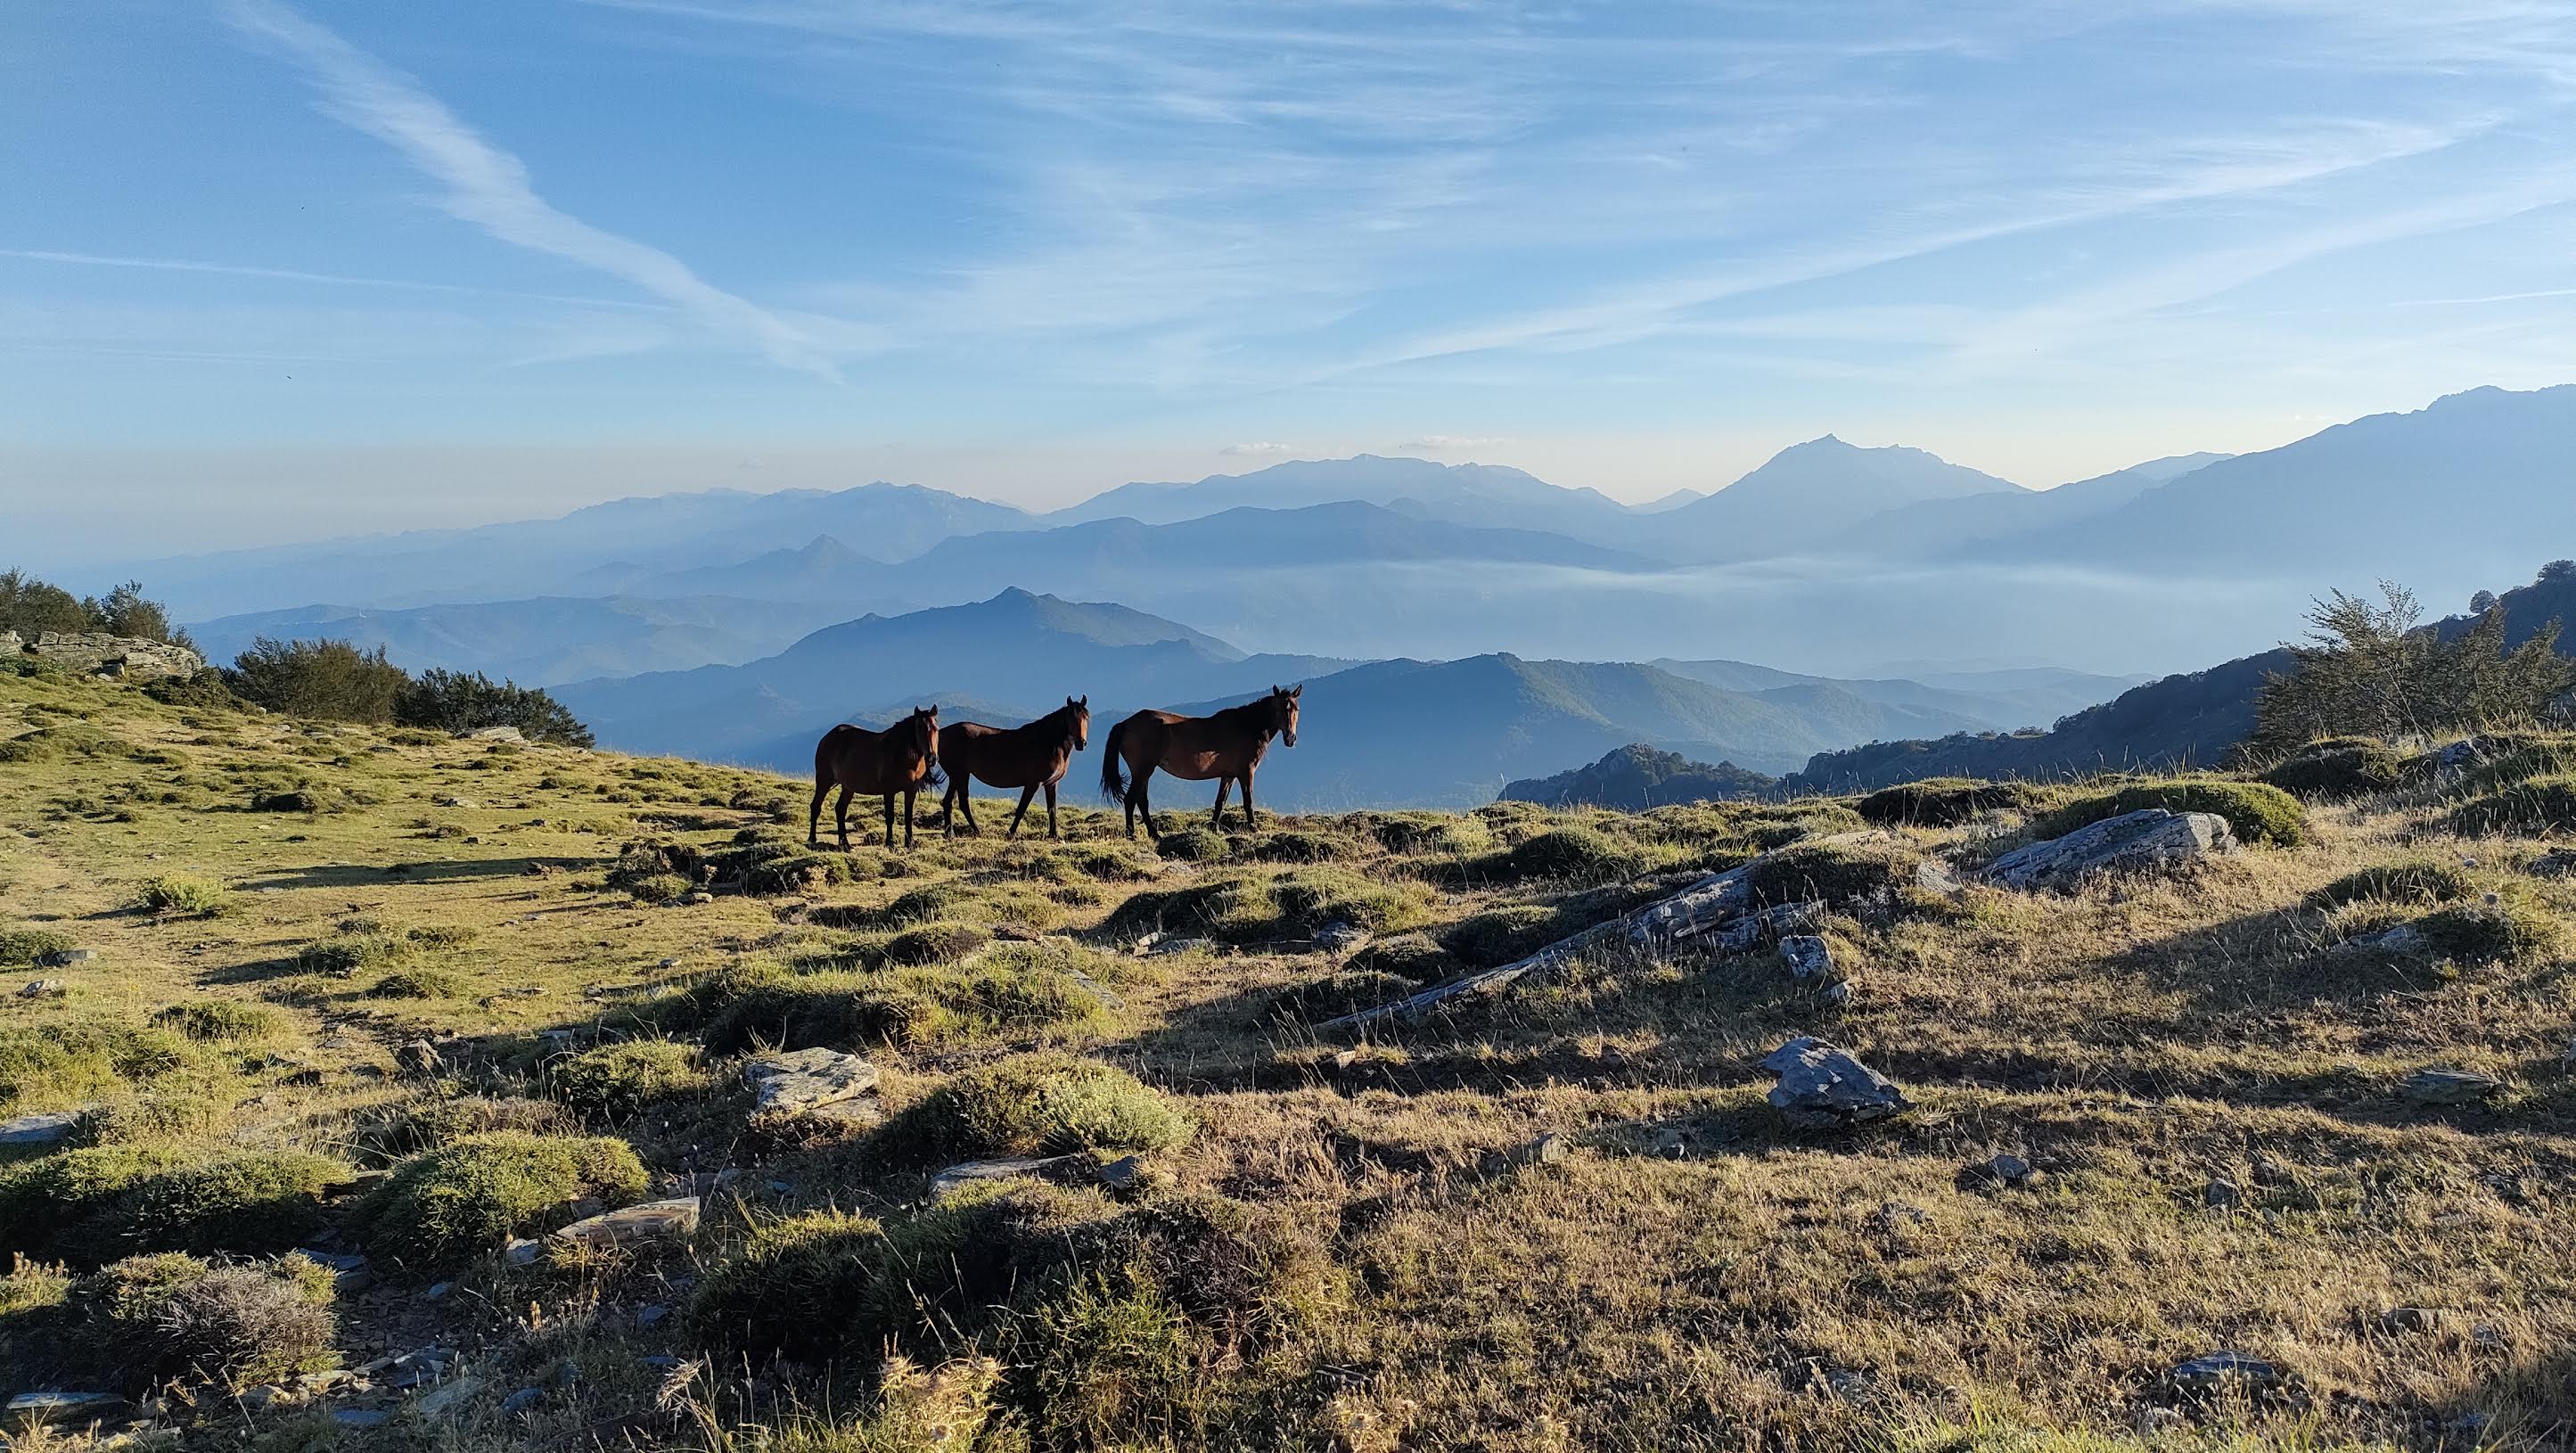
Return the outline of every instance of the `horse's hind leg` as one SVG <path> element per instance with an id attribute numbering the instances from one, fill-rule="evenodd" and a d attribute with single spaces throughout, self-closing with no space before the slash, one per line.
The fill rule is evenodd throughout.
<path id="1" fill-rule="evenodd" d="M 1153 818 L 1147 786 L 1147 779 L 1152 769 L 1150 766 L 1138 771 L 1134 780 L 1132 808 L 1143 820 L 1149 840 L 1159 841 L 1159 830 Z"/>
<path id="2" fill-rule="evenodd" d="M 853 796 L 853 788 L 843 785 L 834 804 L 837 836 L 840 850 L 846 853 L 849 849 L 847 825 L 848 808 Z"/>
<path id="3" fill-rule="evenodd" d="M 1216 795 L 1211 817 L 1212 827 L 1219 832 L 1223 832 L 1223 807 L 1233 779 L 1221 775 L 1217 780 Z"/>
<path id="4" fill-rule="evenodd" d="M 1006 835 L 1006 839 L 1015 839 L 1027 812 L 1031 801 L 1038 789 L 1034 783 L 1022 789 L 1022 794 Z"/>

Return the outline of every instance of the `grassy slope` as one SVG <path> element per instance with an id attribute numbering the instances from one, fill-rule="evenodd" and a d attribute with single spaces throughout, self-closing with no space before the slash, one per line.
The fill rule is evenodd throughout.
<path id="1" fill-rule="evenodd" d="M 1127 960 L 1094 935 L 1090 962 L 1125 1007 L 1063 1028 L 871 1050 L 899 1104 L 963 1069 L 1046 1039 L 1127 1068 L 1179 1099 L 1204 1129 L 1160 1164 L 1177 1185 L 1295 1212 L 1356 1276 L 1356 1306 L 1253 1365 L 1311 1436 L 1353 1448 L 2076 1446 L 2214 1427 L 2223 1441 L 2451 1443 L 2469 1413 L 2507 1444 L 2564 1438 L 2576 1413 L 2576 1249 L 2565 1236 L 2576 1158 L 2566 961 L 2439 968 L 2337 952 L 2305 893 L 2357 867 L 2407 856 L 2476 857 L 2481 878 L 2505 886 L 2534 845 L 2447 839 L 2431 799 L 2323 811 L 2312 846 L 2244 854 L 2186 877 L 2046 900 L 1972 890 L 1958 903 L 1836 923 L 1859 992 L 1836 1007 L 1762 958 L 1596 963 L 1552 989 L 1351 1056 L 1259 1015 L 1270 995 L 1329 970 L 1302 942 Z M 175 711 L 115 686 L 0 677 L 0 734 L 81 727 L 165 760 L 71 753 L 0 766 L 0 905 L 99 949 L 63 1001 L 6 1000 L 0 1026 L 143 1017 L 182 999 L 266 1000 L 290 1021 L 279 1037 L 160 1086 L 199 1105 L 194 1125 L 134 1118 L 122 1133 L 347 1150 L 361 1120 L 426 1092 L 390 1071 L 392 1046 L 424 1031 L 466 1034 L 450 1054 L 474 1088 L 543 1092 L 543 1028 L 579 1028 L 749 956 L 826 974 L 866 961 L 884 935 L 800 925 L 771 898 L 648 909 L 605 887 L 602 870 L 639 819 L 659 817 L 712 845 L 803 793 L 785 780 L 680 762 L 387 738 L 369 730 Z M 1627 818 L 1503 805 L 1451 828 L 1462 853 L 1389 854 L 1367 816 L 1286 824 L 1344 862 L 1294 868 L 1247 861 L 1125 867 L 987 838 L 858 855 L 862 877 L 813 900 L 868 908 L 939 881 L 967 890 L 946 916 L 1087 933 L 1134 891 L 1293 873 L 1434 926 L 1500 903 L 1561 900 L 1595 913 L 1652 893 L 1655 873 L 1740 854 L 1748 819 L 1706 807 Z M 444 1342 L 491 1379 L 430 1446 L 566 1446 L 622 1429 L 667 1446 L 702 1446 L 655 1402 L 641 1354 L 689 1351 L 675 1320 L 636 1330 L 634 1307 L 669 1300 L 688 1263 L 474 1273 L 467 1294 L 425 1303 L 403 1282 L 344 1305 L 344 1359 Z M 662 1172 L 758 1167 L 691 1256 L 719 1260 L 744 1217 L 831 1204 L 895 1216 L 921 1185 L 856 1153 L 770 1150 L 746 1137 L 740 1095 L 719 1088 L 612 1122 Z M 1762 1104 L 1761 1053 L 1807 1031 L 1845 1043 L 1910 1088 L 1918 1113 L 1857 1138 L 1789 1136 Z M 452 999 L 387 999 L 296 968 L 293 955 L 350 916 L 476 930 L 469 945 L 423 951 L 463 989 Z M 1581 819 L 1610 835 L 1644 876 L 1605 895 L 1462 872 L 1477 851 Z M 2303 1381 L 2296 1408 L 2169 1413 L 2152 1389 L 2161 1368 L 2222 1346 L 2274 1358 Z M 2393 1086 L 2428 1063 L 2487 1070 L 2513 1086 L 2488 1108 L 2418 1109 Z M 179 871 L 222 881 L 236 906 L 224 917 L 161 919 L 126 908 L 145 878 Z M 375 800 L 314 816 L 242 812 L 254 782 L 295 774 Z M 153 1099 L 150 1086 L 22 1083 L 17 1109 Z M 525 1416 L 499 1413 L 500 1395 L 569 1356 L 592 1375 Z M 2005 1150 L 2048 1172 L 2032 1188 L 1993 1192 L 1963 1172 Z M 1580 1143 L 1564 1165 L 1503 1169 L 1495 1157 L 1552 1130 Z M 2378 1317 L 2400 1305 L 2443 1308 L 2440 1331 L 2392 1338 Z M 1976 856 L 2009 827 L 1916 835 L 1915 846 Z M 1106 814 L 1072 813 L 1074 838 L 1129 854 Z M 2576 896 L 2563 879 L 2529 885 L 2560 922 L 2576 922 Z M 192 1436 L 221 1447 L 248 1415 L 229 1410 Z M 2238 1210 L 2203 1205 L 2213 1176 L 2243 1188 Z"/>

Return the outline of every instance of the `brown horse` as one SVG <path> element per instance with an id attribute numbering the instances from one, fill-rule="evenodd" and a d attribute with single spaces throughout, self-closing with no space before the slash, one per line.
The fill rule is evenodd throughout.
<path id="1" fill-rule="evenodd" d="M 845 724 L 834 726 L 818 743 L 815 760 L 816 783 L 809 811 L 809 846 L 818 844 L 817 829 L 822 802 L 834 785 L 840 789 L 834 808 L 840 849 L 848 851 L 847 813 L 853 794 L 863 792 L 884 797 L 885 846 L 894 846 L 894 798 L 899 792 L 904 797 L 904 844 L 908 848 L 913 842 L 913 811 L 917 793 L 925 783 L 936 789 L 940 784 L 937 767 L 940 730 L 935 706 L 918 708 L 905 719 L 880 732 Z"/>
<path id="2" fill-rule="evenodd" d="M 1159 838 L 1147 795 L 1147 780 L 1157 767 L 1183 780 L 1217 780 L 1218 786 L 1211 822 L 1221 831 L 1229 782 L 1242 782 L 1246 827 L 1257 830 L 1252 786 L 1253 774 L 1275 735 L 1296 746 L 1302 685 L 1293 689 L 1274 688 L 1264 697 L 1199 719 L 1155 710 L 1140 711 L 1112 727 L 1105 744 L 1101 785 L 1107 800 L 1124 803 L 1129 837 L 1134 837 L 1137 816 L 1142 813 L 1149 836 Z M 1121 774 L 1122 766 L 1133 773 L 1132 783 Z"/>
<path id="3" fill-rule="evenodd" d="M 943 726 L 939 733 L 939 755 L 949 782 L 941 806 L 941 824 L 954 834 L 953 816 L 961 807 L 968 831 L 981 833 L 972 813 L 970 778 L 998 788 L 1021 788 L 1020 800 L 1006 836 L 1015 838 L 1035 793 L 1044 789 L 1050 839 L 1061 838 L 1057 818 L 1057 788 L 1074 753 L 1087 748 L 1089 718 L 1086 698 L 1067 698 L 1064 706 L 1038 720 L 1010 730 L 969 721 Z"/>

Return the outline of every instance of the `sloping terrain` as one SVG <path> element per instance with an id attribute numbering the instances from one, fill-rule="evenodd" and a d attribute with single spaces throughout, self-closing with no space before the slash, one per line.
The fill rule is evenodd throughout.
<path id="1" fill-rule="evenodd" d="M 911 851 L 795 856 L 799 784 L 726 768 L 278 719 L 81 681 L 0 677 L 0 953 L 91 952 L 0 1003 L 0 1118 L 80 1111 L 67 1139 L 0 1149 L 0 1235 L 26 1256 L 0 1283 L 0 1383 L 99 1395 L 38 1447 L 88 1447 L 81 1426 L 175 1430 L 182 1447 L 832 1449 L 1159 1447 L 2141 1449 L 2560 1446 L 2576 1418 L 2576 1257 L 2562 1231 L 2576 1188 L 2576 1089 L 2563 1058 L 2575 889 L 2537 830 L 2458 838 L 2453 810 L 2496 780 L 2435 781 L 2281 824 L 2297 839 L 2060 895 L 1939 887 L 2042 829 L 2017 813 L 1867 834 L 1845 804 L 1678 808 L 1637 816 L 1528 807 L 1266 821 L 1260 834 L 1173 831 L 1163 858 L 1080 810 L 1063 845 L 928 837 Z M 1761 881 L 1822 899 L 1832 978 L 1797 980 L 1772 948 L 1597 951 L 1523 991 L 1354 1044 L 1311 1026 L 1469 966 L 1496 963 L 1785 842 Z M 1911 1110 L 1849 1130 L 1797 1130 L 1767 1104 L 1759 1059 L 1797 1035 L 1828 1038 L 1896 1081 Z M 863 1054 L 880 1080 L 837 1112 L 756 1111 L 743 1074 L 778 1048 Z M 635 1212 L 629 1240 L 582 1245 L 551 1231 L 627 1201 L 696 1196 L 697 1224 Z M 934 1194 L 931 1174 L 956 1160 L 1066 1153 L 1037 1171 Z M 2061 790 L 2027 811 L 2100 812 Z"/>

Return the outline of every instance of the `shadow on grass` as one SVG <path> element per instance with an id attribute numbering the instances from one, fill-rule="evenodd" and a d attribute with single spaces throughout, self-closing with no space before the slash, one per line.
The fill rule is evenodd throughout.
<path id="1" fill-rule="evenodd" d="M 239 884 L 244 891 L 311 889 L 352 889 L 404 882 L 445 882 L 475 879 L 534 878 L 548 871 L 567 871 L 598 867 L 602 860 L 594 857 L 512 856 L 495 858 L 428 860 L 380 866 L 329 864 L 279 871 Z"/>

